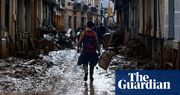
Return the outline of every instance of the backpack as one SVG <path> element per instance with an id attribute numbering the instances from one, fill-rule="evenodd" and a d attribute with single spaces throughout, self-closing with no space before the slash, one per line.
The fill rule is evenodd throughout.
<path id="1" fill-rule="evenodd" d="M 91 31 L 86 31 L 84 36 L 83 41 L 84 52 L 91 54 L 96 53 L 97 42 L 96 41 L 96 36 L 95 32 Z"/>

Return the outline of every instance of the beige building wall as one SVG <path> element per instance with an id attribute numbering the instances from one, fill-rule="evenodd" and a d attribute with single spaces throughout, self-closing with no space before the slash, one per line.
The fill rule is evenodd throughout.
<path id="1" fill-rule="evenodd" d="M 0 20 L 1 24 L 0 28 L 1 30 L 0 37 L 4 40 L 0 40 L 0 56 L 6 56 L 10 54 L 10 55 L 14 53 L 14 51 L 27 50 L 30 44 L 28 43 L 28 39 L 37 39 L 38 35 L 38 31 L 37 29 L 42 26 L 43 18 L 43 2 L 46 0 L 0 0 Z M 73 5 L 74 2 L 70 0 L 65 0 L 66 2 L 65 11 L 58 11 L 59 14 L 64 17 L 63 20 L 65 29 L 71 28 L 74 30 L 82 25 L 86 25 L 88 15 L 88 11 L 76 10 L 74 10 L 72 5 Z M 87 5 L 92 5 L 89 7 L 94 7 L 98 6 L 98 2 L 101 0 L 81 0 Z M 5 26 L 5 17 L 8 17 L 8 21 L 9 21 L 7 26 Z M 5 8 L 5 2 L 6 2 L 9 1 L 9 7 L 7 8 Z M 8 16 L 5 16 L 5 11 L 8 10 L 9 14 Z M 28 2 L 27 5 L 25 5 L 25 2 Z M 69 3 L 69 2 L 71 2 L 70 6 Z M 96 17 L 95 15 L 92 16 Z M 7 41 L 8 39 L 9 41 L 9 42 Z M 14 47 L 17 46 L 17 48 Z"/>
<path id="2" fill-rule="evenodd" d="M 144 31 L 146 35 L 150 35 L 152 36 L 156 35 L 156 37 L 160 37 L 160 36 L 164 37 L 164 35 L 166 32 L 165 27 L 168 27 L 164 24 L 168 21 L 164 18 L 167 18 L 167 3 L 166 5 L 165 0 L 160 0 L 160 20 L 158 20 L 157 19 L 156 24 L 159 26 L 158 24 L 160 23 L 160 29 L 157 29 L 157 31 L 154 31 L 154 26 L 155 28 L 154 23 L 155 20 L 154 15 L 154 10 L 155 4 L 154 0 L 150 0 L 142 1 L 144 0 L 139 0 L 138 4 L 139 12 L 138 10 L 139 18 L 140 18 L 139 21 L 139 32 L 141 35 Z M 144 18 L 143 15 L 143 13 L 144 14 Z M 159 27 L 155 26 L 158 28 L 159 28 Z M 144 9 L 144 13 L 143 12 Z M 144 4 L 143 3 L 144 1 Z M 144 8 L 143 7 L 144 5 Z M 157 34 L 154 34 L 155 33 Z"/>
<path id="3" fill-rule="evenodd" d="M 161 32 L 160 36 L 163 38 L 165 38 L 166 31 L 168 34 L 168 27 L 167 29 L 165 28 L 167 23 L 165 22 L 169 22 L 167 20 L 169 19 L 165 19 L 168 17 L 167 14 L 168 9 L 167 6 L 168 8 L 166 0 L 160 0 L 160 31 L 161 29 L 160 34 Z M 167 10 L 166 11 L 166 9 L 167 9 Z"/>
<path id="4" fill-rule="evenodd" d="M 99 23 L 100 21 L 100 17 L 99 12 L 100 14 L 99 10 L 100 12 L 100 0 L 90 0 L 90 6 L 88 7 L 95 7 L 98 11 L 95 13 L 89 13 L 90 15 L 89 19 L 90 17 L 91 19 L 94 23 Z"/>
<path id="5" fill-rule="evenodd" d="M 73 6 L 74 1 L 66 1 L 65 10 L 65 17 L 64 15 L 65 22 L 65 26 L 66 30 L 69 28 L 73 29 L 74 32 L 77 28 L 82 26 L 82 24 L 86 25 L 87 19 L 87 11 L 83 11 L 82 9 L 78 10 L 74 9 Z M 86 0 L 88 1 L 84 0 L 82 0 L 79 2 L 77 2 L 82 4 L 80 5 L 83 5 L 83 3 L 86 5 L 91 4 L 92 2 L 92 0 Z M 84 20 L 82 19 L 83 17 L 84 19 Z M 84 2 L 82 3 L 80 2 Z"/>
<path id="6" fill-rule="evenodd" d="M 168 22 L 169 21 L 168 18 L 169 17 L 168 14 L 169 16 L 168 9 L 168 0 L 164 0 L 164 22 L 166 22 L 162 25 L 164 29 L 163 28 L 164 34 L 164 38 L 168 38 L 168 27 L 169 29 Z"/>
<path id="7" fill-rule="evenodd" d="M 2 38 L 4 39 L 0 41 L 0 56 L 7 57 L 5 56 L 13 55 L 16 51 L 23 50 L 27 50 L 30 44 L 29 45 L 28 40 L 29 38 L 33 39 L 36 39 L 37 35 L 37 31 L 35 30 L 39 27 L 38 26 L 42 24 L 42 1 L 44 0 L 26 0 L 27 4 L 26 6 L 25 4 L 25 0 L 0 0 L 1 8 L 0 7 L 1 29 L 1 40 Z M 8 8 L 5 8 L 5 2 L 8 2 Z M 5 21 L 7 16 L 8 17 L 8 21 L 9 22 Z M 9 24 L 5 26 L 5 22 L 6 22 Z M 9 15 L 5 14 L 5 12 L 8 12 Z M 26 7 L 29 6 L 28 8 Z M 28 9 L 25 9 L 26 8 Z M 25 17 L 26 16 L 28 17 Z M 26 39 L 23 39 L 24 38 Z"/>
<path id="8" fill-rule="evenodd" d="M 0 20 L 1 24 L 0 25 L 1 29 L 0 38 L 1 39 L 0 42 L 0 57 L 6 57 L 10 55 L 13 55 L 15 51 L 15 29 L 16 13 L 16 4 L 17 0 L 0 0 Z"/>
<path id="9" fill-rule="evenodd" d="M 155 21 L 154 14 L 154 9 L 155 3 L 154 5 L 154 0 L 151 0 L 151 20 L 152 18 L 151 25 L 150 36 L 152 36 L 153 38 L 154 34 L 154 26 L 155 28 L 154 23 L 154 19 Z"/>
<path id="10" fill-rule="evenodd" d="M 139 33 L 142 34 L 143 32 L 143 0 L 140 0 L 138 5 L 139 9 L 139 19 L 140 17 L 139 22 L 139 28 L 138 26 L 139 30 Z"/>
<path id="11" fill-rule="evenodd" d="M 72 29 L 74 28 L 74 20 L 73 22 L 74 18 L 74 14 L 73 7 L 74 2 L 70 0 L 66 0 L 65 3 L 65 10 L 64 19 L 65 23 L 64 24 L 65 30 L 68 30 L 69 28 Z"/>
<path id="12" fill-rule="evenodd" d="M 4 57 L 6 53 L 5 50 L 6 52 L 6 47 L 3 46 L 7 44 L 3 42 L 7 41 L 5 40 L 6 41 L 3 40 L 5 31 L 5 0 L 0 0 L 0 24 L 1 22 L 0 26 L 1 24 L 0 28 L 1 26 L 0 30 L 1 28 L 0 32 L 1 30 L 0 36 L 1 40 L 0 41 L 0 52 L 1 56 L 0 54 L 1 58 L 3 55 Z"/>
<path id="13" fill-rule="evenodd" d="M 16 1 L 18 0 L 9 0 L 9 27 L 8 32 L 9 40 L 10 40 L 8 44 L 9 44 L 9 55 L 13 55 L 15 52 L 15 29 L 16 31 L 15 27 L 16 29 L 15 25 L 16 15 L 15 16 L 16 12 L 15 14 L 16 8 Z"/>

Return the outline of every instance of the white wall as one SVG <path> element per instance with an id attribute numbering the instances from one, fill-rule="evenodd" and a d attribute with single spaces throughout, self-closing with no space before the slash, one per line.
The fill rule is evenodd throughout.
<path id="1" fill-rule="evenodd" d="M 174 18 L 175 22 L 174 20 L 175 26 L 174 30 L 175 36 L 174 34 L 175 40 L 176 40 L 180 41 L 180 0 L 175 0 L 175 5 L 174 3 L 175 7 L 175 11 Z"/>
<path id="2" fill-rule="evenodd" d="M 168 9 L 168 0 L 164 0 L 164 6 L 165 4 L 164 9 L 164 26 L 163 24 L 164 28 L 164 38 L 168 38 L 168 34 L 169 30 L 168 32 L 169 28 L 168 23 L 169 18 L 168 14 L 169 16 Z"/>

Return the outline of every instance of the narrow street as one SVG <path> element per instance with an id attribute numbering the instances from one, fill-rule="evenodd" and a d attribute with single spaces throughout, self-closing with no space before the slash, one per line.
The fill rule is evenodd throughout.
<path id="1" fill-rule="evenodd" d="M 120 90 L 126 91 L 126 88 L 129 89 L 129 84 L 134 86 L 133 90 L 137 82 L 141 83 L 145 86 L 150 85 L 150 82 L 161 84 L 158 82 L 168 82 L 170 85 L 170 81 L 160 80 L 160 76 L 156 75 L 157 78 L 145 76 L 151 76 L 151 74 L 139 73 L 139 71 L 149 71 L 180 70 L 180 6 L 180 0 L 0 0 L 0 81 L 0 95 L 118 95 L 120 94 L 125 95 L 134 94 L 131 88 L 128 92 L 128 94 L 122 94 Z M 91 62 L 91 67 L 97 63 L 94 69 L 94 73 L 92 78 L 92 72 L 93 68 L 87 67 L 87 64 L 78 66 L 87 62 Z M 126 83 L 121 85 L 126 80 L 120 73 L 124 74 L 127 79 L 127 87 L 125 87 Z M 169 75 L 162 72 L 162 76 Z M 89 73 L 87 80 L 87 69 Z M 151 92 L 151 86 L 148 90 Z M 174 84 L 177 89 L 176 82 L 175 84 Z M 138 95 L 142 93 L 137 92 Z M 168 77 L 164 79 L 170 79 Z M 82 53 L 77 52 L 82 51 Z"/>

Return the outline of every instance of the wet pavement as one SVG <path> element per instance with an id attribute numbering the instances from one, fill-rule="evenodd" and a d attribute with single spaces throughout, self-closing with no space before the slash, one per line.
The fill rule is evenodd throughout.
<path id="1" fill-rule="evenodd" d="M 77 60 L 79 56 L 79 54 L 75 51 L 77 50 L 72 50 L 66 49 L 68 50 L 56 51 L 50 52 L 49 55 L 39 55 L 43 58 L 41 59 L 36 59 L 26 60 L 15 58 L 11 58 L 4 60 L 0 60 L 1 65 L 0 66 L 0 95 L 114 95 L 115 89 L 115 78 L 114 71 L 113 69 L 109 69 L 106 71 L 102 70 L 100 67 L 96 66 L 94 72 L 94 80 L 91 84 L 89 80 L 85 83 L 83 79 L 84 73 L 82 66 L 77 66 Z M 110 68 L 113 67 L 112 65 Z"/>
<path id="2" fill-rule="evenodd" d="M 73 50 L 74 53 L 71 53 L 71 57 L 63 64 L 65 68 L 64 73 L 59 79 L 56 84 L 51 94 L 54 95 L 114 95 L 115 88 L 114 85 L 115 80 L 114 79 L 114 70 L 110 70 L 106 71 L 102 70 L 100 67 L 96 66 L 94 72 L 94 81 L 92 82 L 89 81 L 89 78 L 87 82 L 83 81 L 84 71 L 82 66 L 77 66 L 77 64 L 76 64 L 79 54 L 75 53 Z"/>
<path id="3" fill-rule="evenodd" d="M 73 49 L 64 49 L 66 50 L 54 51 L 48 53 L 50 54 L 46 55 L 41 54 L 39 55 L 40 59 L 24 59 L 11 57 L 6 59 L 0 59 L 0 95 L 115 95 L 115 69 L 126 70 L 139 70 L 162 69 L 159 65 L 154 63 L 149 60 L 139 59 L 124 57 L 123 55 L 119 54 L 115 55 L 112 59 L 109 67 L 106 71 L 102 69 L 97 65 L 94 70 L 94 81 L 91 83 L 89 79 L 86 83 L 83 79 L 84 75 L 84 71 L 82 66 L 77 66 L 77 61 L 80 54 L 75 51 L 77 50 Z"/>

